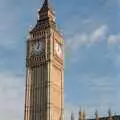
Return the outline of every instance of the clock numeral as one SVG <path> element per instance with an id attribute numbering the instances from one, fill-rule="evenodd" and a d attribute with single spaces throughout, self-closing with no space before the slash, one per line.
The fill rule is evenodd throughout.
<path id="1" fill-rule="evenodd" d="M 41 41 L 38 40 L 36 41 L 32 44 L 32 48 L 31 52 L 32 56 L 33 54 L 37 55 L 42 53 L 44 46 L 43 48 L 44 43 Z"/>

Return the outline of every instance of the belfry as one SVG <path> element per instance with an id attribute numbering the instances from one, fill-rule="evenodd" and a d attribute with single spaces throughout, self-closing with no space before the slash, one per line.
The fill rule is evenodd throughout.
<path id="1" fill-rule="evenodd" d="M 26 81 L 25 100 L 24 120 L 63 120 L 64 97 L 64 40 L 57 27 L 55 19 L 55 12 L 50 5 L 48 0 L 44 0 L 43 6 L 42 7 L 38 12 L 38 17 L 36 25 L 30 30 L 29 34 L 29 38 L 27 39 L 26 60 Z"/>

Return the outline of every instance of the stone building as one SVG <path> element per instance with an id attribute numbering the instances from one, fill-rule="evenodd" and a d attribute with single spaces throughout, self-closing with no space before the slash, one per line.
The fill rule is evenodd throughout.
<path id="1" fill-rule="evenodd" d="M 29 36 L 27 40 L 27 47 L 26 52 L 27 50 L 26 59 L 26 86 L 25 99 L 25 103 L 24 120 L 62 120 L 63 118 L 64 98 L 64 41 L 62 36 L 58 29 L 56 22 L 56 19 L 55 12 L 51 7 L 48 1 L 49 0 L 44 0 L 44 2 L 41 9 L 39 10 L 38 11 L 38 17 L 36 25 L 29 31 Z"/>
<path id="2" fill-rule="evenodd" d="M 97 110 L 95 113 L 95 117 L 93 118 L 87 118 L 85 112 L 86 111 L 81 111 L 80 109 L 80 112 L 78 114 L 78 118 L 77 119 L 80 120 L 120 120 L 120 115 L 113 115 L 110 109 L 108 111 L 108 115 L 104 117 L 99 116 L 99 114 Z M 76 120 L 76 117 L 75 117 L 73 113 L 71 115 L 71 120 Z"/>
<path id="3" fill-rule="evenodd" d="M 41 9 L 38 10 L 38 18 L 36 24 L 33 28 L 30 29 L 28 38 L 26 44 L 27 44 L 26 53 L 26 82 L 25 99 L 24 116 L 24 120 L 63 120 L 64 106 L 64 40 L 62 35 L 57 26 L 56 21 L 55 11 L 53 10 L 48 1 L 49 0 L 44 0 L 44 2 Z M 96 111 L 96 118 L 94 119 L 86 119 L 86 115 L 85 112 L 80 111 L 78 120 L 120 120 L 120 116 L 113 116 L 110 111 L 108 117 L 100 117 Z M 71 120 L 74 120 L 74 116 L 72 113 L 71 118 Z"/>

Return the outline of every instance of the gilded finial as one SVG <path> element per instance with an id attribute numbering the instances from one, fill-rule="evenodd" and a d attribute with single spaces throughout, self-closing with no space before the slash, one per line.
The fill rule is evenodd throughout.
<path id="1" fill-rule="evenodd" d="M 100 119 L 99 118 L 98 111 L 96 109 L 95 116 L 96 116 L 96 120 Z"/>

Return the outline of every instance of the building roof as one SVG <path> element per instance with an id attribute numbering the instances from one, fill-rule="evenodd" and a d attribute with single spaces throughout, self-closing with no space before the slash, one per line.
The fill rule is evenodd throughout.
<path id="1" fill-rule="evenodd" d="M 44 0 L 43 6 L 42 7 L 39 12 L 40 13 L 41 13 L 45 12 L 50 11 L 54 14 L 55 14 L 54 10 L 49 1 L 50 0 Z"/>
<path id="2" fill-rule="evenodd" d="M 114 115 L 113 117 L 112 115 L 112 120 L 120 120 L 120 115 Z M 110 118 L 108 117 L 99 117 L 99 120 L 108 120 Z M 86 119 L 89 120 L 97 120 L 95 119 Z"/>

